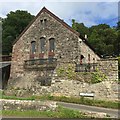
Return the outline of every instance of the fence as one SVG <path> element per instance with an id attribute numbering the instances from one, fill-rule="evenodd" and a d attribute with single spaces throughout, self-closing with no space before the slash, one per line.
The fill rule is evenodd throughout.
<path id="1" fill-rule="evenodd" d="M 89 63 L 87 64 L 76 64 L 76 67 L 75 72 L 95 72 L 96 71 L 97 63 Z"/>

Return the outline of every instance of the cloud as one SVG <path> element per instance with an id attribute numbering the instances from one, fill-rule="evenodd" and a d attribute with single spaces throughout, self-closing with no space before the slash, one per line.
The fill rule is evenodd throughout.
<path id="1" fill-rule="evenodd" d="M 46 0 L 39 0 L 39 2 L 32 2 L 32 0 L 29 0 L 29 2 L 22 2 L 23 0 L 20 0 L 21 2 L 14 2 L 14 0 L 10 0 L 13 2 L 1 2 L 0 5 L 0 17 L 4 17 L 11 11 L 15 11 L 19 9 L 22 10 L 26 10 L 32 14 L 35 15 L 45 6 L 47 8 L 52 12 L 62 19 L 64 19 L 67 23 L 71 24 L 71 20 L 74 19 L 78 22 L 82 22 L 86 25 L 89 26 L 98 24 L 99 21 L 102 20 L 112 19 L 118 16 L 118 6 L 117 2 L 69 2 L 71 1 L 67 2 L 67 0 L 59 0 L 59 3 L 58 0 L 49 0 L 53 2 L 49 2 Z M 80 1 L 82 0 L 78 0 Z"/>

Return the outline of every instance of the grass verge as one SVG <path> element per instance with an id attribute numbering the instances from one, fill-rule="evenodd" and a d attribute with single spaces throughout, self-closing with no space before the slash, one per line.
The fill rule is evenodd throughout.
<path id="1" fill-rule="evenodd" d="M 70 109 L 59 106 L 55 111 L 49 111 L 51 110 L 47 111 L 38 111 L 34 110 L 20 111 L 16 110 L 18 111 L 14 110 L 4 110 L 2 111 L 2 115 L 6 117 L 13 117 L 11 116 L 16 117 L 37 117 L 41 118 L 39 117 L 44 118 L 88 118 L 86 115 L 76 110 L 70 110 Z"/>
<path id="2" fill-rule="evenodd" d="M 109 108 L 118 109 L 120 105 L 120 103 L 118 102 L 109 101 L 97 100 L 85 98 L 80 97 L 82 98 L 75 97 L 71 97 L 59 96 L 52 96 L 46 95 L 44 96 L 35 96 L 34 95 L 35 99 L 47 100 L 51 100 L 64 102 L 71 103 L 82 104 L 94 106 L 102 107 Z"/>
<path id="3" fill-rule="evenodd" d="M 97 100 L 85 98 L 70 97 L 60 96 L 52 96 L 48 95 L 36 96 L 27 97 L 27 98 L 12 96 L 7 96 L 3 95 L 2 98 L 3 99 L 8 99 L 23 100 L 49 100 L 58 101 L 70 103 L 82 104 L 94 106 L 109 108 L 118 109 L 120 106 L 120 102 L 106 101 L 101 100 Z"/>

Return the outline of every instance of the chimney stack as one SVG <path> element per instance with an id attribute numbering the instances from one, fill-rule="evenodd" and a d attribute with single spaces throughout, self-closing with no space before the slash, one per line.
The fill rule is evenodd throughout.
<path id="1" fill-rule="evenodd" d="M 85 39 L 87 39 L 87 35 L 85 33 Z"/>

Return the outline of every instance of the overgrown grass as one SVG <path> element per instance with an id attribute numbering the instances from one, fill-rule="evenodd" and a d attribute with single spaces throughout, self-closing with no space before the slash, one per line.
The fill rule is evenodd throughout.
<path id="1" fill-rule="evenodd" d="M 85 98 L 72 97 L 58 96 L 45 95 L 39 96 L 33 96 L 26 98 L 19 97 L 13 96 L 6 96 L 4 94 L 2 98 L 5 99 L 9 99 L 24 100 L 49 100 L 58 101 L 70 103 L 82 104 L 94 106 L 109 108 L 118 109 L 119 105 L 120 107 L 120 102 L 106 101 L 101 100 L 97 100 Z"/>
<path id="2" fill-rule="evenodd" d="M 55 111 L 49 111 L 51 110 L 47 111 L 38 111 L 34 110 L 20 111 L 16 110 L 18 111 L 14 110 L 4 110 L 2 111 L 2 115 L 7 117 L 7 116 L 11 117 L 9 116 L 13 117 L 11 116 L 18 117 L 35 117 L 50 118 L 88 118 L 87 116 L 79 111 L 75 110 L 70 110 L 70 109 L 59 106 Z"/>

